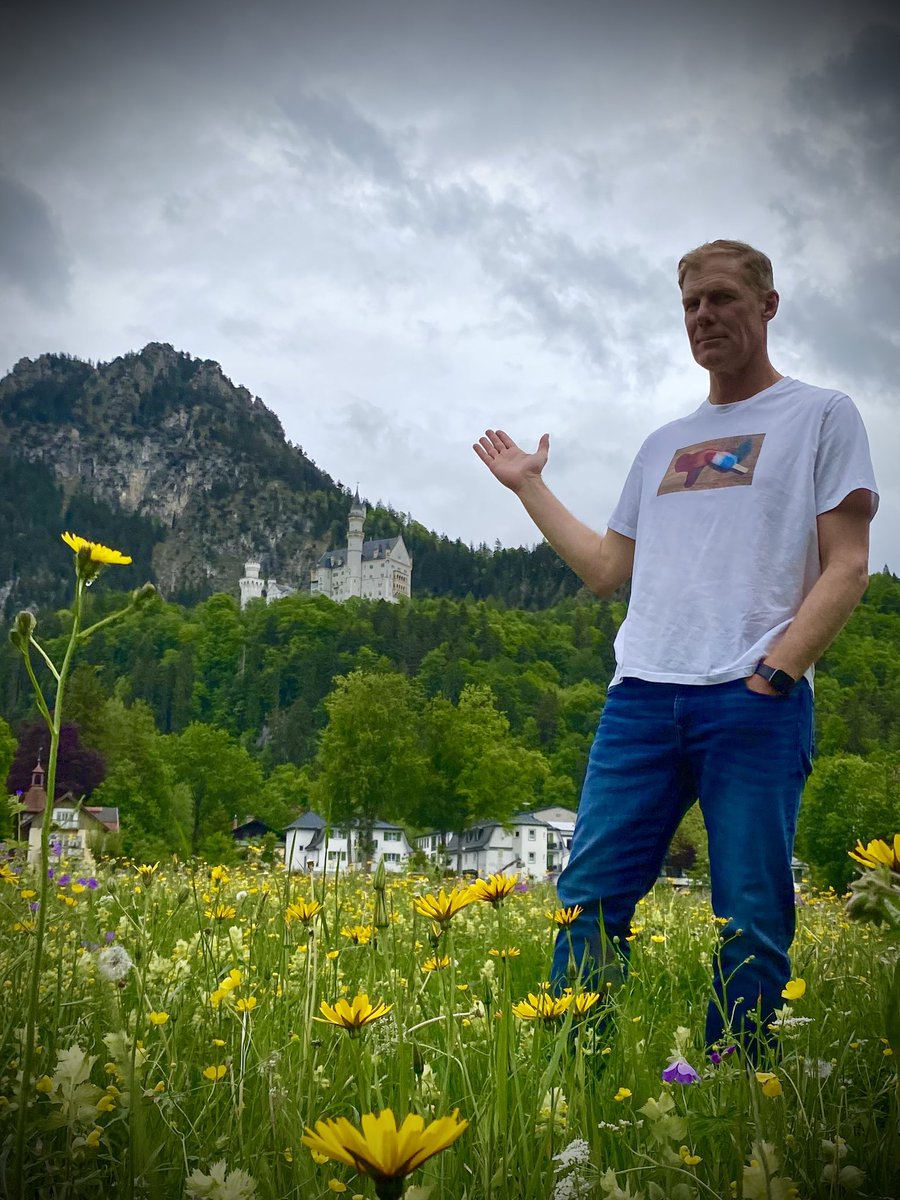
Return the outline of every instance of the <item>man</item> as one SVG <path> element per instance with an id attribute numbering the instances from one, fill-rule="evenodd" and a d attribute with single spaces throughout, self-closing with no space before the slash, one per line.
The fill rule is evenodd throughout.
<path id="1" fill-rule="evenodd" d="M 709 837 L 712 904 L 722 924 L 705 1031 L 710 1048 L 729 1030 L 738 1036 L 764 1033 L 790 974 L 788 952 L 796 929 L 791 859 L 798 807 L 813 755 L 812 667 L 850 617 L 868 582 L 868 527 L 878 503 L 865 429 L 849 397 L 780 375 L 768 360 L 767 329 L 780 304 L 768 257 L 744 243 L 719 240 L 684 255 L 677 270 L 692 357 L 709 373 L 709 395 L 695 411 L 656 430 L 643 442 L 603 536 L 576 520 L 541 479 L 550 440 L 544 433 L 534 454 L 523 451 L 502 430 L 488 430 L 473 449 L 501 483 L 514 491 L 549 543 L 596 595 L 607 596 L 632 578 L 628 612 L 615 641 L 617 663 L 587 768 L 569 862 L 557 882 L 560 904 L 583 907 L 583 915 L 557 939 L 552 971 L 554 985 L 564 987 L 574 959 L 584 981 L 610 980 L 625 959 L 634 907 L 658 877 L 670 840 L 686 810 L 699 798 Z"/>

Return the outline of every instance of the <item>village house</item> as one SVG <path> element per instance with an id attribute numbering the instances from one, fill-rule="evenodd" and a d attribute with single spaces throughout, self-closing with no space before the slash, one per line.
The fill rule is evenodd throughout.
<path id="1" fill-rule="evenodd" d="M 469 875 L 483 877 L 497 873 L 518 873 L 532 879 L 555 877 L 567 862 L 575 816 L 570 810 L 556 807 L 538 813 L 524 813 L 514 816 L 507 825 L 497 821 L 485 821 L 464 830 L 461 835 L 453 834 L 445 841 L 445 834 L 430 832 L 416 838 L 416 845 L 432 861 L 443 861 L 447 868 Z"/>
<path id="2" fill-rule="evenodd" d="M 93 865 L 92 847 L 102 842 L 105 836 L 119 831 L 119 808 L 84 805 L 68 794 L 53 802 L 50 835 L 54 853 L 71 861 L 77 861 L 86 866 Z M 45 773 L 39 759 L 32 773 L 31 785 L 21 800 L 25 810 L 18 814 L 17 839 L 27 843 L 27 861 L 31 866 L 40 864 L 42 826 L 48 800 L 44 784 Z"/>
<path id="3" fill-rule="evenodd" d="M 329 831 L 323 818 L 313 812 L 306 812 L 288 826 L 285 835 L 285 864 L 289 872 L 320 873 L 336 873 L 351 869 L 362 869 L 366 862 L 359 841 L 361 829 L 359 822 L 353 821 L 348 826 L 334 827 Z M 402 826 L 379 820 L 372 823 L 371 834 L 372 846 L 368 861 L 373 868 L 383 861 L 387 871 L 398 872 L 405 869 L 413 849 Z"/>

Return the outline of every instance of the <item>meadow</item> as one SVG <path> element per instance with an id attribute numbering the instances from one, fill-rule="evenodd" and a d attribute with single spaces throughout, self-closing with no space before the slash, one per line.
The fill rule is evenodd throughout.
<path id="1" fill-rule="evenodd" d="M 38 873 L 9 864 L 0 869 L 0 1177 L 8 1195 L 36 1200 L 209 1197 L 225 1200 L 309 1200 L 331 1196 L 535 1200 L 737 1197 L 895 1197 L 900 1194 L 897 1060 L 887 1036 L 894 953 L 876 925 L 849 920 L 842 896 L 807 894 L 799 912 L 791 982 L 779 1020 L 777 1057 L 753 1067 L 726 1046 L 710 1058 L 701 1042 L 710 968 L 720 929 L 702 890 L 680 895 L 662 882 L 641 904 L 633 924 L 631 974 L 606 997 L 578 991 L 557 1001 L 545 991 L 554 936 L 565 917 L 550 886 L 497 877 L 473 894 L 468 881 L 419 876 L 293 877 L 252 850 L 239 868 L 195 863 L 110 864 L 90 875 L 54 855 L 51 845 L 40 977 L 28 1084 L 21 1075 L 41 884 Z"/>

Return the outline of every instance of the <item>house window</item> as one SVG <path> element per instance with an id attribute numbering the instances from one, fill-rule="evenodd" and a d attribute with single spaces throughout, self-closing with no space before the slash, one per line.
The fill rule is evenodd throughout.
<path id="1" fill-rule="evenodd" d="M 528 840 L 535 840 L 536 836 L 536 832 L 534 828 L 529 828 L 528 833 Z"/>
<path id="2" fill-rule="evenodd" d="M 382 832 L 382 840 L 385 842 L 399 842 L 402 838 L 402 832 L 398 830 L 387 830 Z"/>
<path id="3" fill-rule="evenodd" d="M 384 861 L 392 863 L 399 863 L 401 860 L 401 855 L 396 852 L 385 852 L 382 856 Z"/>
<path id="4" fill-rule="evenodd" d="M 528 853 L 527 859 L 529 863 L 534 863 L 536 860 L 536 855 L 533 851 Z"/>
<path id="5" fill-rule="evenodd" d="M 333 862 L 346 860 L 346 851 L 341 851 L 329 850 L 327 857 L 329 862 Z"/>

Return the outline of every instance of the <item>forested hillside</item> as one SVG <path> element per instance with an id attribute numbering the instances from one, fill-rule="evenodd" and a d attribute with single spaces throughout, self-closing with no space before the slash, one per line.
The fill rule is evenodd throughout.
<path id="1" fill-rule="evenodd" d="M 103 754 L 107 777 L 93 795 L 96 802 L 120 805 L 127 850 L 157 854 L 181 845 L 193 850 L 223 845 L 232 816 L 253 814 L 280 828 L 310 802 L 352 815 L 354 799 L 419 829 L 445 818 L 450 828 L 472 814 L 499 815 L 543 803 L 574 805 L 613 663 L 613 639 L 626 609 L 623 601 L 599 601 L 582 593 L 536 612 L 473 599 L 418 599 L 398 604 L 358 601 L 341 604 L 300 594 L 267 606 L 259 600 L 241 611 L 235 598 L 221 593 L 188 608 L 159 601 L 98 633 L 83 649 L 68 693 L 66 716 L 77 724 L 84 745 Z M 820 664 L 816 678 L 818 761 L 804 805 L 798 849 L 836 884 L 844 883 L 846 847 L 858 837 L 886 836 L 900 826 L 900 579 L 885 572 L 872 576 L 864 601 Z M 34 715 L 28 681 L 11 645 L 0 650 L 0 710 L 15 732 Z M 492 755 L 491 785 L 480 795 L 464 771 L 475 754 Z M 65 614 L 43 618 L 37 633 L 55 651 Z M 100 590 L 88 597 L 94 618 L 118 606 L 122 597 Z M 322 736 L 331 725 L 349 730 L 342 740 Z M 392 770 L 400 757 L 407 772 Z"/>

